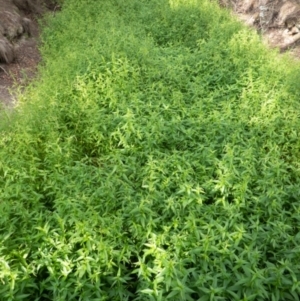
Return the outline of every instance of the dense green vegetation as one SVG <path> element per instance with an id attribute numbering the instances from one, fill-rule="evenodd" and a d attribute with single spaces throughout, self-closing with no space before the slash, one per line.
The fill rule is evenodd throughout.
<path id="1" fill-rule="evenodd" d="M 0 300 L 56 300 L 200 300 L 300 300 L 300 146 L 299 91 L 297 87 L 298 66 L 266 49 L 255 34 L 246 29 L 209 0 L 65 0 L 63 10 L 54 18 L 50 17 L 44 30 L 42 51 L 44 59 L 40 80 L 27 90 L 14 114 L 2 113 L 0 140 Z"/>

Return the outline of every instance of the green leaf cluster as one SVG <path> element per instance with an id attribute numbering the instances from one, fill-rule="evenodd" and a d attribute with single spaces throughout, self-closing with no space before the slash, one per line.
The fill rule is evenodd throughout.
<path id="1" fill-rule="evenodd" d="M 14 113 L 3 112 L 0 136 L 0 301 L 29 300 L 41 301 L 144 300 L 245 300 L 300 300 L 300 203 L 300 147 L 299 90 L 296 84 L 299 65 L 266 49 L 258 37 L 209 0 L 65 0 L 61 12 L 54 18 L 50 15 L 43 31 L 42 53 L 44 60 L 40 70 L 40 79 L 27 89 Z"/>

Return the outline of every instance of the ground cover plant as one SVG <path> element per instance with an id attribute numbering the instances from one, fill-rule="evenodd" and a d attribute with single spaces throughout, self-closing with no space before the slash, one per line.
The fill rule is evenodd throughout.
<path id="1" fill-rule="evenodd" d="M 101 0 L 65 0 L 61 12 L 54 18 L 50 16 L 44 29 L 42 52 L 44 63 L 40 71 L 40 80 L 28 88 L 14 114 L 2 111 L 0 139 L 0 300 L 85 300 L 300 300 L 300 226 L 299 111 L 298 66 L 266 49 L 255 34 L 246 29 L 210 0 Z"/>

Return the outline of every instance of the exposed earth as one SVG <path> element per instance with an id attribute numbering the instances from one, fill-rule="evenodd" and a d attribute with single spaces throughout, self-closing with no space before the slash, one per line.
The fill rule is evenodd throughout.
<path id="1" fill-rule="evenodd" d="M 263 37 L 270 47 L 276 47 L 282 52 L 289 50 L 295 57 L 300 58 L 300 0 L 219 0 L 220 5 L 232 9 L 235 14 L 244 22 L 248 25 L 254 27 Z"/>
<path id="2" fill-rule="evenodd" d="M 54 12 L 59 9 L 59 5 L 51 0 L 0 0 L 0 102 L 7 106 L 13 106 L 16 100 L 15 95 L 17 90 L 20 91 L 35 76 L 38 65 L 41 59 L 38 49 L 39 37 L 39 27 L 37 19 L 42 17 L 47 12 Z"/>
<path id="3" fill-rule="evenodd" d="M 38 35 L 39 37 L 37 21 L 33 19 L 32 23 L 34 24 L 31 37 L 25 38 L 19 41 L 18 47 L 15 51 L 15 57 L 14 61 L 8 64 L 2 62 L 0 65 L 0 97 L 1 101 L 3 101 L 5 105 L 13 105 L 15 100 L 13 90 L 23 86 L 31 79 L 33 78 L 36 72 L 38 63 L 40 62 L 40 54 L 38 50 Z"/>
<path id="4" fill-rule="evenodd" d="M 56 0 L 0 0 L 0 103 L 9 106 L 13 106 L 16 101 L 15 96 L 15 91 L 20 91 L 36 75 L 37 67 L 41 59 L 38 49 L 39 37 L 39 28 L 37 19 L 42 17 L 43 14 L 50 11 L 55 12 L 60 8 Z M 277 47 L 282 52 L 289 50 L 295 57 L 300 58 L 300 0 L 219 0 L 220 5 L 231 9 L 236 16 L 248 25 L 254 27 L 263 36 L 265 41 L 272 47 Z"/>

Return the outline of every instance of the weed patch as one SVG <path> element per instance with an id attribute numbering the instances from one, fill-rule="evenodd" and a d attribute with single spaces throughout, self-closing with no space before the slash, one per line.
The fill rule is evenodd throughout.
<path id="1" fill-rule="evenodd" d="M 266 50 L 256 35 L 243 27 L 213 3 L 205 0 L 86 1 L 65 0 L 62 11 L 48 21 L 48 27 L 44 28 L 42 52 L 44 59 L 40 80 L 28 89 L 15 113 L 1 125 L 0 140 L 0 239 L 0 300 L 255 300 L 298 300 L 300 291 L 299 255 L 299 137 L 300 128 L 297 90 L 294 84 L 296 69 L 288 60 Z"/>

